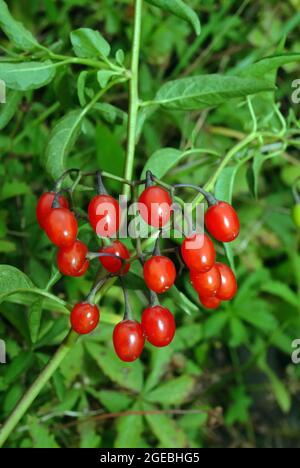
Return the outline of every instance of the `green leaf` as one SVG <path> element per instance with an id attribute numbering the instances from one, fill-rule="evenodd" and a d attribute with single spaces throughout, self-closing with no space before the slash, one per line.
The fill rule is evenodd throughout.
<path id="1" fill-rule="evenodd" d="M 253 325 L 259 329 L 267 333 L 271 332 L 271 331 L 275 330 L 278 325 L 276 318 L 267 310 L 265 310 L 265 302 L 257 300 L 247 303 L 247 308 L 243 309 L 239 308 L 237 312 L 240 318 L 244 319 L 247 322 Z"/>
<path id="2" fill-rule="evenodd" d="M 79 74 L 77 82 L 77 92 L 79 101 L 81 106 L 84 107 L 86 104 L 86 100 L 85 91 L 86 81 L 88 77 L 89 72 L 85 70 Z"/>
<path id="3" fill-rule="evenodd" d="M 3 378 L 5 385 L 10 385 L 26 372 L 33 364 L 35 359 L 34 354 L 29 351 L 24 352 L 22 351 L 17 357 L 13 359 L 11 363 L 7 365 L 5 374 Z"/>
<path id="4" fill-rule="evenodd" d="M 121 393 L 116 391 L 108 390 L 103 390 L 98 392 L 94 395 L 102 404 L 109 412 L 118 412 L 123 411 L 129 407 L 133 403 L 132 398 L 125 394 L 126 393 Z"/>
<path id="5" fill-rule="evenodd" d="M 5 1 L 0 0 L 0 26 L 1 28 L 13 44 L 18 48 L 22 50 L 29 51 L 33 51 L 37 49 L 44 49 L 44 47 L 40 45 L 34 37 L 23 25 L 23 24 L 15 20 L 12 16 L 9 10 Z"/>
<path id="6" fill-rule="evenodd" d="M 114 174 L 118 176 L 122 176 L 125 158 L 125 154 L 124 149 L 121 143 L 119 138 L 107 125 L 103 124 L 98 124 L 96 130 L 96 156 L 98 164 L 102 171 L 110 171 L 113 163 L 114 170 Z M 117 182 L 109 182 L 110 186 L 115 189 L 120 190 L 120 184 Z"/>
<path id="7" fill-rule="evenodd" d="M 43 301 L 42 299 L 38 299 L 37 301 L 33 303 L 29 310 L 28 319 L 28 324 L 32 343 L 35 343 L 38 339 L 39 334 L 42 315 L 43 305 Z"/>
<path id="8" fill-rule="evenodd" d="M 110 349 L 105 348 L 95 343 L 87 342 L 85 347 L 93 359 L 94 359 L 105 375 L 122 387 L 137 392 L 141 391 L 143 383 L 143 368 L 140 361 L 135 361 L 134 363 L 126 364 L 117 359 L 115 353 Z"/>
<path id="9" fill-rule="evenodd" d="M 145 395 L 146 400 L 154 403 L 156 402 L 166 406 L 175 405 L 180 405 L 185 403 L 187 399 L 192 393 L 195 387 L 196 382 L 194 378 L 187 375 L 183 375 L 183 376 L 173 379 L 161 385 L 157 388 L 153 390 L 149 393 Z"/>
<path id="10" fill-rule="evenodd" d="M 196 313 L 200 310 L 199 309 L 188 297 L 175 286 L 173 286 L 167 293 L 181 309 L 184 312 L 188 315 L 191 315 L 192 313 Z"/>
<path id="11" fill-rule="evenodd" d="M 247 332 L 247 328 L 244 325 L 241 320 L 234 316 L 232 316 L 230 320 L 230 332 L 231 334 L 229 343 L 231 347 L 238 347 L 247 343 L 248 336 Z"/>
<path id="12" fill-rule="evenodd" d="M 270 281 L 262 284 L 262 291 L 264 291 L 268 293 L 279 297 L 284 301 L 296 308 L 298 309 L 299 305 L 299 301 L 297 295 L 285 284 L 281 282 L 277 281 Z"/>
<path id="13" fill-rule="evenodd" d="M 246 390 L 243 386 L 238 386 L 233 389 L 230 393 L 231 401 L 232 399 L 232 404 L 230 405 L 225 418 L 228 425 L 231 426 L 237 422 L 245 424 L 249 418 L 249 410 L 253 402 L 251 398 L 247 395 Z"/>
<path id="14" fill-rule="evenodd" d="M 77 138 L 80 131 L 80 127 L 85 114 L 84 110 L 80 110 L 72 111 L 62 118 L 56 125 L 51 132 L 49 142 L 46 149 L 45 163 L 47 172 L 56 180 L 65 170 L 65 160 Z"/>
<path id="15" fill-rule="evenodd" d="M 147 161 L 145 165 L 141 175 L 141 179 L 145 178 L 147 170 L 149 170 L 158 178 L 163 178 L 163 176 L 167 174 L 167 172 L 178 164 L 187 154 L 175 148 L 163 148 L 165 149 L 160 149 L 151 155 L 151 156 Z"/>
<path id="16" fill-rule="evenodd" d="M 0 303 L 2 302 L 6 295 L 13 293 L 21 289 L 30 289 L 34 287 L 34 286 L 30 279 L 22 272 L 16 268 L 12 266 L 8 265 L 0 265 Z"/>
<path id="17" fill-rule="evenodd" d="M 141 436 L 143 429 L 143 418 L 142 414 L 131 414 L 129 415 L 125 415 L 118 418 L 117 425 L 117 435 L 114 444 L 114 448 L 139 448 L 139 444 Z M 136 402 L 132 408 L 131 411 L 139 413 L 142 409 L 140 402 Z"/>
<path id="18" fill-rule="evenodd" d="M 41 88 L 50 83 L 54 79 L 56 72 L 58 66 L 49 60 L 42 62 L 35 62 L 9 63 L 1 63 L 0 77 L 5 83 L 8 88 L 21 91 L 33 90 Z"/>
<path id="19" fill-rule="evenodd" d="M 127 113 L 117 107 L 112 105 L 108 103 L 102 103 L 100 102 L 96 104 L 95 105 L 93 109 L 99 113 L 107 122 L 112 124 L 113 123 L 119 122 L 124 124 L 127 123 L 128 117 Z"/>
<path id="20" fill-rule="evenodd" d="M 80 448 L 99 448 L 101 445 L 101 436 L 97 434 L 96 430 L 97 426 L 95 422 L 91 420 L 92 421 L 87 421 L 79 425 L 79 430 L 81 438 L 80 439 Z"/>
<path id="21" fill-rule="evenodd" d="M 204 335 L 206 339 L 218 337 L 227 323 L 229 319 L 229 315 L 224 312 L 220 312 L 208 318 L 204 324 Z"/>
<path id="22" fill-rule="evenodd" d="M 149 3 L 162 9 L 163 10 L 173 14 L 178 17 L 188 22 L 194 29 L 196 34 L 200 35 L 201 30 L 201 26 L 200 21 L 197 15 L 186 3 L 181 0 L 145 0 Z"/>
<path id="23" fill-rule="evenodd" d="M 5 182 L 2 186 L 0 190 L 0 200 L 2 201 L 7 200 L 14 197 L 23 195 L 27 195 L 31 194 L 31 190 L 29 186 L 24 182 L 16 181 L 12 181 L 10 182 Z"/>
<path id="24" fill-rule="evenodd" d="M 99 83 L 101 88 L 105 88 L 106 87 L 113 76 L 119 75 L 119 73 L 114 71 L 108 70 L 100 70 L 97 74 L 97 79 Z"/>
<path id="25" fill-rule="evenodd" d="M 235 178 L 239 169 L 239 165 L 234 165 L 236 166 L 232 166 L 224 168 L 218 178 L 215 189 L 215 196 L 219 199 L 227 202 L 231 204 L 232 200 Z"/>
<path id="26" fill-rule="evenodd" d="M 16 251 L 16 244 L 12 242 L 4 240 L 0 240 L 0 252 L 3 253 L 11 253 Z"/>
<path id="27" fill-rule="evenodd" d="M 173 349 L 171 345 L 165 348 L 159 349 L 152 347 L 151 350 L 151 362 L 150 371 L 147 378 L 144 388 L 145 391 L 149 391 L 157 385 L 160 381 L 162 377 L 166 372 L 169 364 L 171 360 L 173 353 Z"/>
<path id="28" fill-rule="evenodd" d="M 237 73 L 243 76 L 252 77 L 256 77 L 260 79 L 265 77 L 269 73 L 277 70 L 281 67 L 288 64 L 298 62 L 300 61 L 300 53 L 293 53 L 291 54 L 286 54 L 276 55 L 264 58 L 255 63 L 248 66 Z"/>
<path id="29" fill-rule="evenodd" d="M 143 404 L 143 408 L 146 412 L 145 417 L 153 433 L 157 438 L 160 442 L 164 448 L 183 448 L 187 446 L 188 442 L 185 434 L 173 420 L 169 417 L 163 414 L 153 414 L 158 409 L 153 406 L 148 404 Z"/>
<path id="30" fill-rule="evenodd" d="M 0 119 L 0 130 L 1 130 L 7 126 L 7 125 L 11 120 L 14 116 L 22 99 L 22 93 L 21 93 L 17 91 L 10 91 L 7 96 L 6 102 L 5 104 L 1 106 Z"/>
<path id="31" fill-rule="evenodd" d="M 110 46 L 108 42 L 103 38 L 99 32 L 88 28 L 80 28 L 80 29 L 73 31 L 70 36 L 74 51 L 77 56 L 83 58 L 96 58 L 100 56 L 108 57 L 110 53 Z"/>
<path id="32" fill-rule="evenodd" d="M 29 431 L 31 435 L 32 439 L 33 447 L 36 448 L 60 448 L 55 440 L 53 433 L 52 435 L 48 428 L 45 424 L 41 424 L 37 418 L 30 417 L 29 424 Z"/>
<path id="33" fill-rule="evenodd" d="M 264 91 L 270 91 L 274 89 L 274 86 L 267 82 L 262 80 L 219 75 L 205 75 L 186 78 L 168 82 L 158 91 L 153 104 L 158 104 L 167 109 L 176 110 L 200 110 L 216 106 L 226 102 L 230 99 L 244 97 Z"/>
<path id="34" fill-rule="evenodd" d="M 265 361 L 261 360 L 259 366 L 269 378 L 273 393 L 279 406 L 284 413 L 289 413 L 291 409 L 292 404 L 291 397 L 288 391 L 285 386 Z"/>

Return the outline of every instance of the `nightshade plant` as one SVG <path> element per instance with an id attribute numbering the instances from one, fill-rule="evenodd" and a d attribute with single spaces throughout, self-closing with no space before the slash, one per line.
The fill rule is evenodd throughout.
<path id="1" fill-rule="evenodd" d="M 72 30 L 68 38 L 62 26 L 62 38 L 54 30 L 37 38 L 11 14 L 5 1 L 0 0 L 0 25 L 5 37 L 1 47 L 0 76 L 8 90 L 7 102 L 0 117 L 0 129 L 13 125 L 11 140 L 0 142 L 7 154 L 13 150 L 26 155 L 26 141 L 30 140 L 30 151 L 41 152 L 40 163 L 47 173 L 47 181 L 36 181 L 37 221 L 58 250 L 55 260 L 46 237 L 38 245 L 48 249 L 42 262 L 53 265 L 51 277 L 46 282 L 36 273 L 32 279 L 13 265 L 0 265 L 0 301 L 9 307 L 2 312 L 7 321 L 13 305 L 27 305 L 29 312 L 24 322 L 13 313 L 11 321 L 28 343 L 30 348 L 24 361 L 19 355 L 17 346 L 9 345 L 15 360 L 0 386 L 4 392 L 37 361 L 41 371 L 24 392 L 23 386 L 17 386 L 9 399 L 3 399 L 5 420 L 0 430 L 0 447 L 10 438 L 18 446 L 19 435 L 15 430 L 34 402 L 43 395 L 49 383 L 54 385 L 62 406 L 66 390 L 59 369 L 64 368 L 70 384 L 72 371 L 63 367 L 72 353 L 85 350 L 111 380 L 129 391 L 114 409 L 113 398 L 118 398 L 115 392 L 100 395 L 89 382 L 86 394 L 74 393 L 74 406 L 80 398 L 79 408 L 84 408 L 88 395 L 105 403 L 111 412 L 129 411 L 120 421 L 115 447 L 142 445 L 143 417 L 162 447 L 197 446 L 197 441 L 188 442 L 185 432 L 191 412 L 179 428 L 162 412 L 157 414 L 165 433 L 156 428 L 155 404 L 181 406 L 196 390 L 197 376 L 204 365 L 209 342 L 220 337 L 228 341 L 237 382 L 231 397 L 240 402 L 226 414 L 228 425 L 236 421 L 246 424 L 250 437 L 252 428 L 247 415 L 251 402 L 247 397 L 237 349 L 251 344 L 251 357 L 242 367 L 245 371 L 255 365 L 268 377 L 281 411 L 289 412 L 292 398 L 267 362 L 268 345 L 272 345 L 288 354 L 289 335 L 299 330 L 299 262 L 293 241 L 289 240 L 289 260 L 293 264 L 296 280 L 289 285 L 273 279 L 258 261 L 257 272 L 248 257 L 250 276 L 244 266 L 236 267 L 235 255 L 240 251 L 235 247 L 240 225 L 232 200 L 236 175 L 242 173 L 254 198 L 258 196 L 260 176 L 267 161 L 286 161 L 290 149 L 299 148 L 299 123 L 293 112 L 286 118 L 275 100 L 278 69 L 296 64 L 300 58 L 299 53 L 285 53 L 283 36 L 267 56 L 252 54 L 248 59 L 217 73 L 214 66 L 208 75 L 206 66 L 189 65 L 210 32 L 205 26 L 201 32 L 198 2 L 137 0 L 133 2 L 104 2 L 112 37 L 118 15 L 109 11 L 122 5 L 127 18 L 125 48 L 120 36 L 110 43 L 97 25 L 80 15 L 81 26 Z M 98 207 L 105 201 L 117 206 L 117 193 L 151 206 L 151 198 L 169 203 L 182 192 L 188 198 L 194 189 L 196 193 L 190 203 L 193 212 L 201 202 L 208 201 L 205 223 L 208 233 L 219 242 L 217 250 L 225 260 L 216 264 L 216 253 L 210 238 L 205 235 L 202 250 L 191 255 L 185 245 L 192 239 L 168 239 L 160 249 L 156 234 L 172 218 L 167 209 L 153 222 L 146 216 L 143 220 L 153 227 L 153 237 L 145 241 L 130 239 L 96 244 L 94 230 L 101 238 L 112 237 L 120 228 L 116 222 L 111 229 L 109 216 L 103 232 L 98 232 Z M 95 330 L 89 341 L 78 340 L 78 334 L 87 334 L 96 328 L 99 318 L 105 339 L 113 334 L 114 349 L 123 361 L 131 362 L 141 355 L 146 339 L 155 347 L 171 346 L 164 354 L 152 354 L 149 376 L 143 384 L 141 364 L 123 366 L 107 352 Z M 175 48 L 180 57 L 175 67 L 170 57 L 155 79 L 149 80 L 148 52 L 153 62 L 160 45 L 164 47 L 173 24 L 191 45 L 188 50 L 173 37 Z M 197 344 L 197 364 L 188 356 L 188 373 L 159 386 L 166 365 L 170 364 L 172 352 L 190 348 Z M 284 321 L 280 315 L 252 291 L 258 287 L 265 293 L 285 301 L 289 307 L 289 321 Z M 143 41 L 156 21 L 161 22 L 161 14 L 169 23 L 151 51 Z M 36 207 L 25 186 L 4 186 L 3 200 L 28 195 L 26 214 Z M 35 107 L 38 115 L 20 132 L 24 112 L 18 113 L 24 99 Z M 125 310 L 124 321 L 119 310 L 106 310 L 105 300 L 111 301 L 115 292 L 124 294 Z M 170 125 L 181 131 L 181 138 L 174 137 L 178 147 L 164 147 L 163 133 Z M 193 416 L 200 425 L 208 423 L 205 417 L 218 414 L 211 401 L 208 409 L 204 404 Z M 198 324 L 185 323 L 178 311 L 194 316 L 199 313 L 199 301 L 207 311 Z M 101 443 L 93 424 L 87 423 L 90 441 L 83 440 L 82 445 L 97 446 Z M 213 30 L 215 20 L 219 30 L 227 10 L 223 6 L 208 24 Z M 50 132 L 34 143 L 35 130 L 52 121 Z M 135 291 L 134 307 L 144 311 L 139 321 L 132 313 L 129 294 Z M 190 272 L 190 282 L 184 274 L 175 287 L 176 269 L 181 272 L 186 264 Z M 56 8 L 55 2 L 47 2 L 47 13 L 54 22 Z M 202 129 L 208 116 L 212 134 L 202 136 Z M 61 286 L 62 275 L 79 278 L 66 283 L 66 292 Z M 94 285 L 83 277 L 91 268 L 96 278 Z M 44 352 L 44 347 L 59 346 L 50 358 Z M 181 325 L 174 340 L 175 324 L 173 307 Z M 33 419 L 34 437 L 38 437 L 40 422 Z M 52 436 L 46 431 L 47 444 L 58 446 Z M 251 215 L 252 231 L 261 213 Z M 243 279 L 238 295 L 235 273 Z M 126 435 L 133 420 L 137 434 Z M 166 293 L 166 299 L 159 305 L 157 294 Z M 174 358 L 173 366 L 181 370 L 182 362 Z M 2 250 L 9 255 L 9 244 L 3 243 Z M 241 226 L 246 221 L 241 203 Z M 92 183 L 98 176 L 98 195 Z M 44 318 L 44 311 L 53 312 L 53 317 Z M 164 324 L 163 334 L 157 325 L 158 320 Z M 257 334 L 248 330 L 245 324 L 258 330 Z M 275 223 L 272 212 L 269 219 L 273 228 Z M 185 170 L 190 177 L 183 184 Z M 72 403 L 61 411 L 74 409 Z M 91 242 L 96 248 L 91 250 L 86 246 Z M 248 247 L 251 243 L 251 237 L 244 240 Z M 180 177 L 175 176 L 178 169 L 183 169 Z M 103 178 L 110 192 L 104 191 Z M 188 169 L 198 168 L 194 175 Z M 145 32 L 141 27 L 145 16 Z M 226 112 L 230 116 L 227 129 Z M 221 137 L 216 144 L 210 140 Z"/>

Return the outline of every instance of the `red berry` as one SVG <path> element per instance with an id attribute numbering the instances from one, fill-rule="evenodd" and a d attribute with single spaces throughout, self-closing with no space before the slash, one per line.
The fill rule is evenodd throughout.
<path id="1" fill-rule="evenodd" d="M 174 264 L 168 257 L 160 256 L 155 256 L 146 261 L 144 268 L 144 277 L 147 287 L 158 294 L 164 293 L 170 289 L 173 285 L 175 281 L 176 277 L 176 269 Z"/>
<path id="2" fill-rule="evenodd" d="M 79 241 L 75 241 L 75 243 L 70 247 L 60 249 L 57 254 L 57 259 L 58 267 L 60 271 L 63 275 L 70 276 L 78 277 L 83 275 L 87 270 L 89 266 L 89 262 L 86 258 L 87 252 L 88 254 L 88 249 L 86 245 Z"/>
<path id="3" fill-rule="evenodd" d="M 238 216 L 236 212 L 233 207 L 229 204 L 220 200 L 217 204 L 211 206 L 207 211 L 205 217 L 205 224 L 207 229 L 212 236 L 216 239 L 221 242 L 230 242 L 234 240 L 238 237 L 240 230 L 240 225 Z"/>
<path id="4" fill-rule="evenodd" d="M 192 271 L 190 275 L 191 282 L 194 288 L 198 293 L 202 297 L 210 297 L 216 295 L 221 285 L 221 276 L 218 268 L 215 265 L 212 269 L 205 273 L 199 273 Z"/>
<path id="5" fill-rule="evenodd" d="M 216 258 L 216 254 L 214 246 L 212 240 L 205 234 L 198 233 L 193 235 L 193 236 L 185 239 L 181 247 L 181 251 L 184 261 L 189 269 L 200 273 L 209 271 L 213 267 L 215 263 Z"/>
<path id="6" fill-rule="evenodd" d="M 46 218 L 50 213 L 52 209 L 52 205 L 55 197 L 55 192 L 45 192 L 40 198 L 37 204 L 36 209 L 36 214 L 38 222 L 41 228 L 44 229 L 45 225 L 45 220 Z M 69 204 L 66 198 L 60 195 L 58 198 L 58 202 L 62 208 L 69 208 Z"/>
<path id="7" fill-rule="evenodd" d="M 236 295 L 237 291 L 237 282 L 234 274 L 230 267 L 224 264 L 218 263 L 216 265 L 220 273 L 221 277 L 221 285 L 217 293 L 217 296 L 220 300 L 229 301 Z"/>
<path id="8" fill-rule="evenodd" d="M 142 315 L 142 327 L 146 337 L 149 342 L 153 345 L 157 347 L 164 347 L 170 344 L 173 339 L 175 334 L 176 328 L 174 317 L 170 311 L 166 308 L 160 306 L 156 306 L 145 309 Z"/>
<path id="9" fill-rule="evenodd" d="M 203 297 L 199 295 L 199 299 L 202 305 L 207 309 L 214 310 L 218 308 L 221 304 L 221 300 L 216 297 Z"/>
<path id="10" fill-rule="evenodd" d="M 98 236 L 103 238 L 112 237 L 117 233 L 120 227 L 120 206 L 117 200 L 112 197 L 108 195 L 96 195 L 91 201 L 88 208 L 88 214 L 91 225 Z"/>
<path id="11" fill-rule="evenodd" d="M 141 354 L 144 347 L 145 340 L 142 327 L 137 321 L 131 320 L 125 320 L 116 325 L 113 334 L 113 342 L 116 353 L 121 360 L 125 362 L 131 362 L 136 360 Z"/>
<path id="12" fill-rule="evenodd" d="M 77 221 L 75 217 L 72 212 L 65 208 L 55 208 L 49 214 L 45 221 L 45 231 L 47 235 L 51 242 L 59 247 L 71 247 L 75 242 L 77 237 L 78 227 Z"/>
<path id="13" fill-rule="evenodd" d="M 164 189 L 160 187 L 155 186 L 151 186 L 144 190 L 139 199 L 140 208 L 139 208 L 141 216 L 148 224 L 156 228 L 161 228 L 165 226 L 170 219 L 171 214 L 172 210 L 171 206 L 172 204 L 172 200 L 169 193 Z"/>
<path id="14" fill-rule="evenodd" d="M 74 331 L 80 335 L 85 334 L 89 334 L 95 329 L 99 322 L 100 317 L 100 313 L 98 308 L 94 305 L 87 303 L 78 303 L 73 309 L 71 313 L 71 324 Z"/>
<path id="15" fill-rule="evenodd" d="M 130 263 L 125 263 L 115 258 L 111 257 L 100 257 L 99 259 L 104 268 L 111 273 L 117 273 L 121 271 L 122 274 L 127 274 L 130 268 Z M 126 246 L 120 241 L 115 240 L 112 245 L 102 248 L 98 251 L 101 253 L 112 254 L 116 255 L 122 259 L 125 260 L 130 258 L 130 254 Z"/>

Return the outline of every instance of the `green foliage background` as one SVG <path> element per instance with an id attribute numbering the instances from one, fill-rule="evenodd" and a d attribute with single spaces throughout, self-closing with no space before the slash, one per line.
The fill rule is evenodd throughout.
<path id="1" fill-rule="evenodd" d="M 178 327 L 176 338 L 170 348 L 157 350 L 147 346 L 141 361 L 128 365 L 122 365 L 114 355 L 111 339 L 113 325 L 123 316 L 122 290 L 114 283 L 101 297 L 101 325 L 93 335 L 78 342 L 7 441 L 8 447 L 299 447 L 299 386 L 300 366 L 291 364 L 292 341 L 300 336 L 300 276 L 299 233 L 291 221 L 292 187 L 300 173 L 299 157 L 300 135 L 299 104 L 292 104 L 293 80 L 300 78 L 299 0 L 274 1 L 207 1 L 188 0 L 202 21 L 202 33 L 197 37 L 188 22 L 144 2 L 142 29 L 140 94 L 143 101 L 152 101 L 166 81 L 202 75 L 219 74 L 250 79 L 259 88 L 237 94 L 228 91 L 229 84 L 215 91 L 208 104 L 182 101 L 174 106 L 166 105 L 157 112 L 145 108 L 139 119 L 140 138 L 134 167 L 136 179 L 147 166 L 168 183 L 186 182 L 204 186 L 216 174 L 216 192 L 221 199 L 233 199 L 241 218 L 242 232 L 230 251 L 218 246 L 220 260 L 226 254 L 235 265 L 239 281 L 239 293 L 234 301 L 217 312 L 209 313 L 201 308 L 185 273 L 163 301 L 175 314 Z M 133 18 L 133 2 L 125 0 L 45 0 L 41 2 L 11 0 L 7 2 L 11 12 L 43 46 L 37 46 L 29 33 L 15 32 L 5 15 L 5 3 L 0 1 L 0 26 L 8 35 L 0 33 L 0 77 L 9 83 L 7 102 L 0 110 L 0 256 L 0 338 L 7 342 L 8 365 L 0 365 L 0 421 L 4 421 L 67 334 L 69 307 L 88 293 L 97 270 L 96 263 L 84 279 L 57 278 L 54 250 L 35 222 L 35 206 L 38 197 L 66 167 L 79 167 L 85 171 L 100 169 L 122 176 L 125 158 L 128 95 L 126 83 L 117 85 L 84 116 L 81 111 L 112 76 L 74 62 L 40 70 L 23 71 L 30 61 L 45 65 L 50 53 L 75 57 L 70 38 L 70 32 L 83 27 L 99 30 L 111 46 L 111 58 L 121 49 L 125 53 L 124 63 L 129 66 Z M 137 318 L 147 303 L 138 268 L 134 268 L 127 281 Z M 87 225 L 81 224 L 80 237 L 96 250 L 99 243 Z M 86 209 L 91 193 L 80 191 L 76 196 L 76 205 Z M 67 147 L 62 150 L 62 133 L 70 128 L 74 130 Z M 222 159 L 234 147 L 234 151 L 225 169 L 218 172 Z M 278 88 L 246 98 L 249 93 L 265 90 L 265 81 Z M 109 182 L 108 187 L 115 195 L 122 189 L 118 182 Z M 266 60 L 250 67 L 256 60 L 281 53 L 280 58 Z M 200 94 L 205 82 L 193 80 L 196 93 Z M 253 125 L 259 136 L 242 144 L 253 131 Z M 187 191 L 183 198 L 191 201 L 191 193 Z M 189 19 L 197 30 L 195 15 Z M 118 62 L 122 63 L 122 52 L 117 53 Z M 171 91 L 179 96 L 182 88 Z M 56 125 L 67 114 L 68 120 Z"/>

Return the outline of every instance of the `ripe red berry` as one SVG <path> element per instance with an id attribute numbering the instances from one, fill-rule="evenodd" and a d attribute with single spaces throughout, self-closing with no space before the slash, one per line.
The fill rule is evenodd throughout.
<path id="1" fill-rule="evenodd" d="M 171 214 L 172 210 L 171 206 L 172 204 L 172 200 L 169 193 L 164 189 L 160 187 L 156 186 L 152 186 L 145 189 L 139 198 L 140 210 L 141 217 L 150 225 L 156 228 L 161 228 L 165 226 L 170 219 Z"/>
<path id="2" fill-rule="evenodd" d="M 79 241 L 75 241 L 75 243 L 70 247 L 60 249 L 57 254 L 57 259 L 58 267 L 60 271 L 63 275 L 77 277 L 84 275 L 87 270 L 89 266 L 89 262 L 86 258 L 88 251 L 87 246 L 83 243 Z"/>
<path id="3" fill-rule="evenodd" d="M 233 207 L 229 204 L 220 200 L 217 204 L 211 206 L 207 211 L 205 217 L 205 224 L 207 229 L 212 236 L 216 239 L 221 242 L 230 242 L 234 240 L 238 237 L 240 230 L 240 225 L 238 216 L 236 212 Z"/>
<path id="4" fill-rule="evenodd" d="M 130 263 L 123 264 L 125 263 L 113 257 L 99 257 L 99 259 L 104 268 L 111 273 L 116 273 L 120 272 L 125 275 L 129 271 L 130 267 Z M 112 245 L 99 249 L 99 253 L 112 254 L 116 255 L 122 259 L 125 260 L 130 258 L 130 254 L 126 246 L 120 241 L 115 240 Z"/>
<path id="5" fill-rule="evenodd" d="M 55 192 L 47 192 L 42 195 L 38 201 L 36 208 L 36 214 L 38 222 L 41 228 L 44 229 L 46 217 L 49 215 L 52 209 L 52 205 L 55 197 Z M 60 195 L 58 198 L 58 202 L 61 208 L 69 208 L 69 204 L 66 198 Z"/>
<path id="6" fill-rule="evenodd" d="M 205 273 L 199 273 L 192 271 L 190 275 L 191 282 L 194 288 L 198 293 L 202 297 L 211 297 L 216 295 L 221 285 L 221 276 L 218 268 L 215 265 L 212 269 Z"/>
<path id="7" fill-rule="evenodd" d="M 113 334 L 113 342 L 116 353 L 121 360 L 125 362 L 131 362 L 136 360 L 141 354 L 144 347 L 145 340 L 142 327 L 137 321 L 131 320 L 125 320 L 116 325 Z"/>
<path id="8" fill-rule="evenodd" d="M 190 237 L 185 239 L 181 247 L 181 251 L 184 261 L 189 269 L 200 273 L 207 272 L 214 266 L 216 258 L 216 254 L 214 246 L 212 240 L 205 234 L 198 233 Z"/>
<path id="9" fill-rule="evenodd" d="M 71 247 L 74 243 L 76 241 L 78 229 L 78 224 L 76 219 L 72 212 L 65 208 L 54 208 L 47 217 L 45 221 L 45 231 L 47 235 L 51 242 L 59 247 Z"/>
<path id="10" fill-rule="evenodd" d="M 168 257 L 162 256 L 154 256 L 145 262 L 144 269 L 144 279 L 148 288 L 158 294 L 164 293 L 170 289 L 173 285 L 175 281 L 176 277 L 176 269 L 174 264 Z"/>
<path id="11" fill-rule="evenodd" d="M 118 231 L 120 227 L 120 206 L 117 200 L 112 197 L 108 195 L 96 195 L 91 201 L 88 208 L 88 214 L 90 222 L 92 227 L 99 237 L 107 238 L 108 237 L 113 237 Z"/>
<path id="12" fill-rule="evenodd" d="M 221 304 L 221 300 L 218 298 L 214 296 L 212 297 L 203 297 L 199 295 L 199 299 L 202 305 L 207 309 L 214 310 L 218 308 Z"/>
<path id="13" fill-rule="evenodd" d="M 218 263 L 216 265 L 220 273 L 221 277 L 221 285 L 217 293 L 217 297 L 221 300 L 226 301 L 230 301 L 236 295 L 237 291 L 237 282 L 234 274 L 230 267 L 224 264 Z"/>
<path id="14" fill-rule="evenodd" d="M 100 313 L 98 308 L 94 305 L 87 303 L 78 303 L 73 309 L 71 313 L 71 324 L 74 331 L 80 335 L 85 334 L 89 334 L 95 329 L 99 322 L 100 317 Z"/>
<path id="15" fill-rule="evenodd" d="M 145 309 L 142 315 L 142 327 L 145 335 L 148 341 L 153 345 L 157 347 L 164 347 L 170 344 L 173 339 L 175 334 L 176 328 L 174 317 L 170 311 L 166 308 L 160 306 L 156 306 Z"/>

